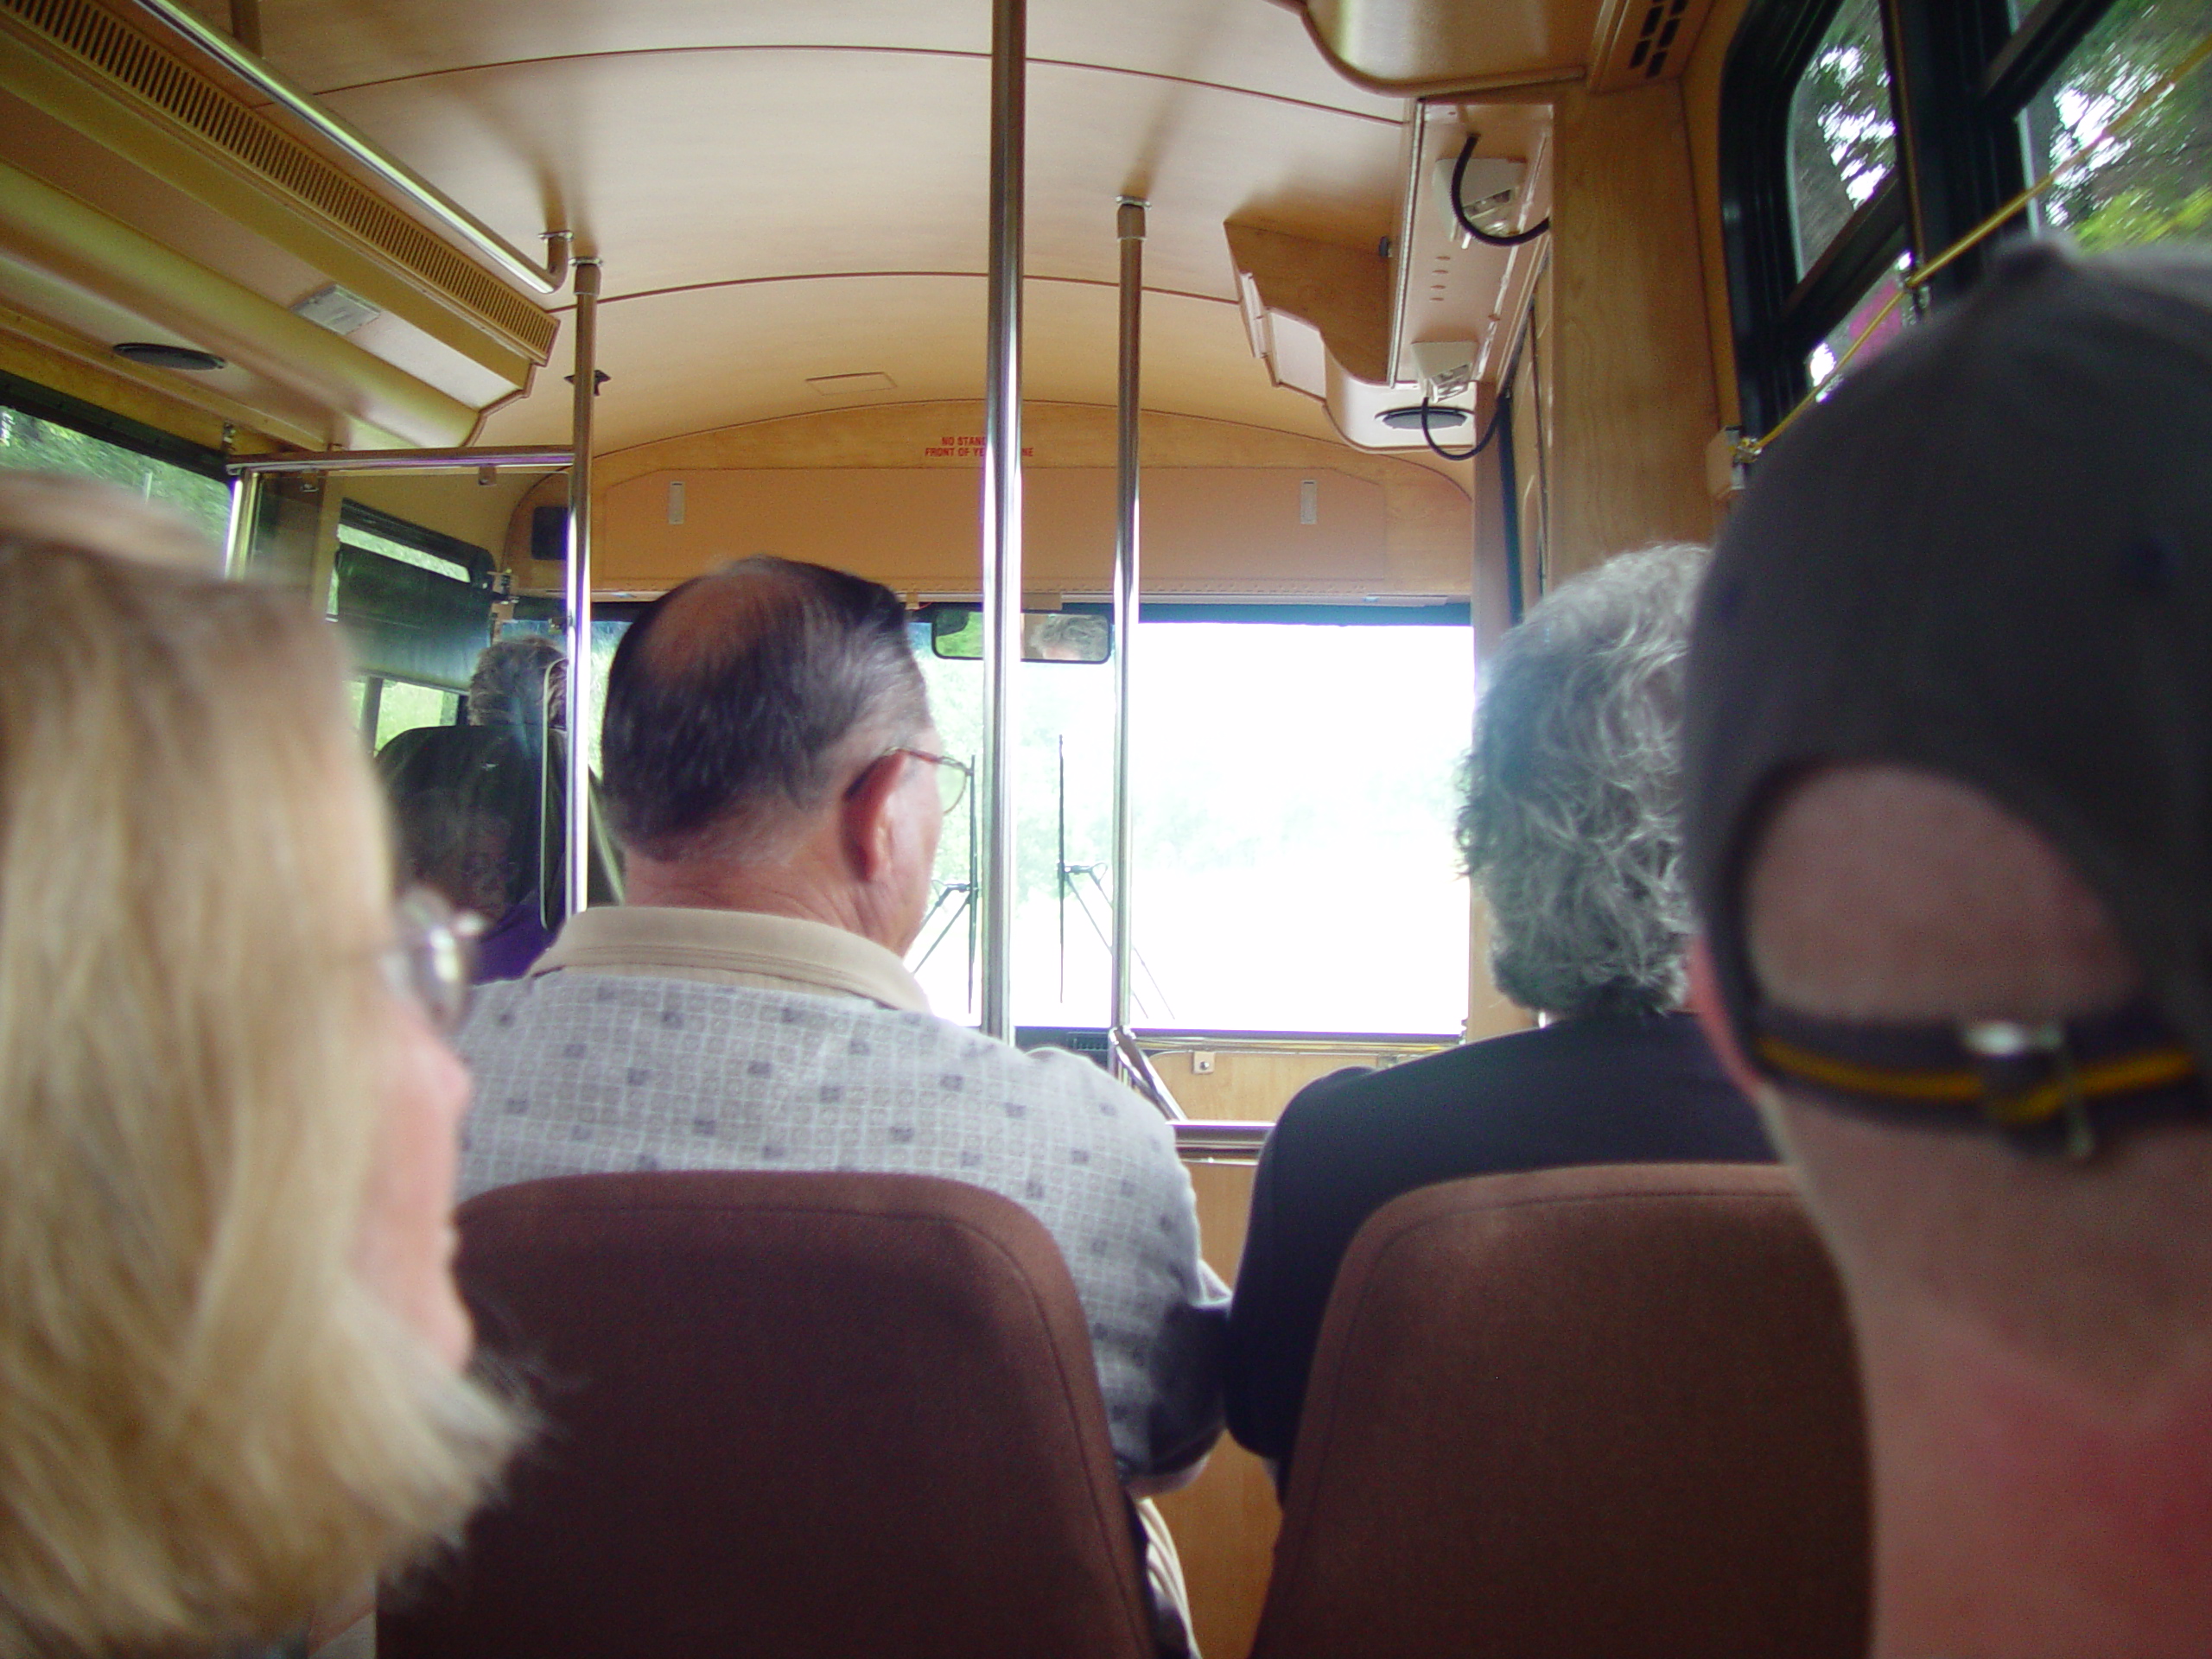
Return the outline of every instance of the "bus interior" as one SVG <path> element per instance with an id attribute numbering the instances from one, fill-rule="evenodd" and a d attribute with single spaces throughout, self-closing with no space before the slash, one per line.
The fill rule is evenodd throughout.
<path id="1" fill-rule="evenodd" d="M 2063 232 L 2090 248 L 2212 234 L 2212 71 L 2190 72 L 2212 19 L 2202 0 L 976 0 L 953 4 L 747 0 L 0 0 L 0 464 L 102 477 L 176 506 L 224 546 L 232 573 L 304 591 L 348 632 L 364 745 L 463 720 L 470 671 L 487 642 L 537 633 L 569 652 L 571 753 L 548 764 L 535 885 L 556 926 L 568 890 L 620 891 L 588 780 L 607 661 L 643 604 L 691 577 L 759 553 L 849 569 L 900 594 L 947 749 L 982 772 L 946 830 L 914 969 L 943 1017 L 1109 1063 L 1175 1120 L 1211 1265 L 1233 1281 L 1265 1127 L 1302 1084 L 1344 1066 L 1380 1067 L 1530 1023 L 1491 982 L 1483 914 L 1458 866 L 1452 831 L 1484 661 L 1526 609 L 1565 579 L 1632 548 L 1711 539 L 1764 439 L 1837 374 L 1975 282 L 2002 238 Z M 1224 1440 L 1199 1482 L 1166 1499 L 1205 1653 L 1249 1652 L 1267 1590 L 1278 1500 L 1261 1464 Z"/>

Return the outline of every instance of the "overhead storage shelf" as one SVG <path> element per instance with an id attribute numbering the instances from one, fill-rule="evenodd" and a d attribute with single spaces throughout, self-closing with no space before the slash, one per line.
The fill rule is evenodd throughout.
<path id="1" fill-rule="evenodd" d="M 0 0 L 0 165 L 6 168 L 6 258 L 0 261 L 0 302 L 36 327 L 18 331 L 113 368 L 114 333 L 212 352 L 228 366 L 205 377 L 153 372 L 166 391 L 308 447 L 456 443 L 469 435 L 484 410 L 526 388 L 559 332 L 557 318 L 385 198 L 335 158 L 234 91 L 220 62 L 196 62 L 189 42 L 158 41 L 91 0 Z"/>

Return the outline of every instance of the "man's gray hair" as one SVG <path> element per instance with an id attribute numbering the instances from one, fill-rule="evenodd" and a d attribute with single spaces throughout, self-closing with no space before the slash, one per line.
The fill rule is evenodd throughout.
<path id="1" fill-rule="evenodd" d="M 1680 741 L 1683 664 L 1694 595 L 1708 559 L 1705 549 L 1678 543 L 1624 555 L 1560 586 L 1504 638 L 1482 699 L 1458 838 L 1468 873 L 1482 886 L 1492 918 L 1491 970 L 1500 990 L 1522 1006 L 1560 1015 L 1675 1009 L 1687 995 L 1684 950 L 1694 923 L 1681 871 Z"/>

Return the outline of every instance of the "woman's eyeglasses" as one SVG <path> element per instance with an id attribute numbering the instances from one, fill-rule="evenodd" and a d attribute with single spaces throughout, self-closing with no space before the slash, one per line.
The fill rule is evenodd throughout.
<path id="1" fill-rule="evenodd" d="M 395 908 L 394 944 L 384 953 L 384 969 L 393 991 L 415 1001 L 441 1033 L 450 1036 L 460 1027 L 467 1012 L 476 966 L 477 940 L 486 926 L 481 916 L 457 909 L 434 889 L 417 886 L 403 893 Z"/>

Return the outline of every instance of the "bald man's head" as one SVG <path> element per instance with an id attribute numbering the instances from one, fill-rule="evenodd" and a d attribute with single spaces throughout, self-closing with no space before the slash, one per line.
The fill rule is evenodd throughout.
<path id="1" fill-rule="evenodd" d="M 925 691 L 906 638 L 906 613 L 896 595 L 874 582 L 820 566 L 762 556 L 682 585 L 650 607 L 623 638 L 610 671 L 603 741 L 604 783 L 617 835 L 652 858 L 671 861 L 706 849 L 738 854 L 772 839 L 782 823 L 821 806 L 850 766 L 916 736 L 930 723 Z"/>

